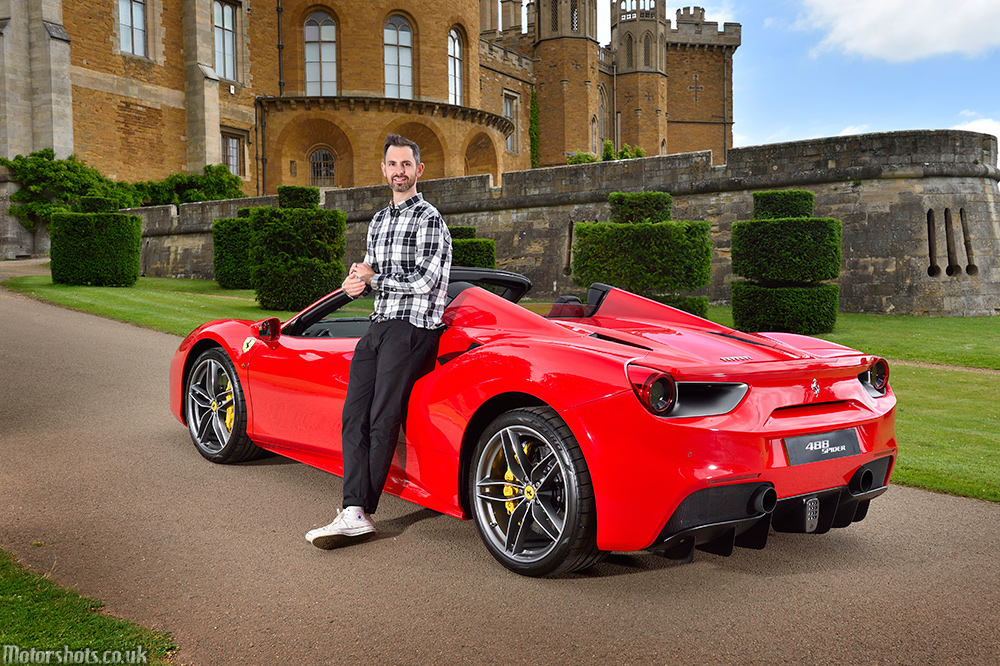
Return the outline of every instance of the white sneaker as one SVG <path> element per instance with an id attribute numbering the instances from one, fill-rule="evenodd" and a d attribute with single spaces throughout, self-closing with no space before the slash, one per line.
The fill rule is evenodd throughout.
<path id="1" fill-rule="evenodd" d="M 372 536 L 375 530 L 374 523 L 361 507 L 353 506 L 338 511 L 338 515 L 333 522 L 328 525 L 307 532 L 306 539 L 315 546 L 322 549 L 331 549 L 362 541 Z"/>

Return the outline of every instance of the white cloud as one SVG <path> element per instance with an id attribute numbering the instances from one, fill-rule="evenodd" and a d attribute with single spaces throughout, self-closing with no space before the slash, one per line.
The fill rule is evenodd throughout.
<path id="1" fill-rule="evenodd" d="M 1000 138 L 1000 120 L 988 118 L 978 118 L 978 119 L 956 125 L 950 129 L 964 130 L 983 133 L 987 134 L 991 134 Z"/>
<path id="2" fill-rule="evenodd" d="M 733 131 L 733 147 L 741 147 L 751 145 L 751 140 L 749 136 Z"/>
<path id="3" fill-rule="evenodd" d="M 695 5 L 704 8 L 705 14 L 705 20 L 709 22 L 718 22 L 720 30 L 725 22 L 736 23 L 741 22 L 732 0 L 723 0 L 716 2 L 700 2 L 696 3 L 688 2 L 678 5 L 668 4 L 665 8 L 666 19 L 671 22 L 671 26 L 676 28 L 676 13 L 678 9 Z M 599 2 L 599 7 L 603 5 L 603 2 Z"/>
<path id="4" fill-rule="evenodd" d="M 869 125 L 865 124 L 857 125 L 845 127 L 837 136 L 846 136 L 866 133 L 869 129 Z"/>
<path id="5" fill-rule="evenodd" d="M 1000 46 L 1000 3 L 995 0 L 952 0 L 946 4 L 938 0 L 836 0 L 802 0 L 807 13 L 796 22 L 797 29 L 821 29 L 826 35 L 813 51 L 813 55 L 832 50 L 898 63 L 944 54 L 956 53 L 971 57 L 983 55 Z"/>

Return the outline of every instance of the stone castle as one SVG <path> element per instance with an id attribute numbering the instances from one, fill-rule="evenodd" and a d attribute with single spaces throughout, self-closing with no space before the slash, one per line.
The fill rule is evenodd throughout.
<path id="1" fill-rule="evenodd" d="M 500 0 L 373 0 L 365 3 L 327 0 L 0 0 L 0 156 L 10 157 L 52 147 L 59 158 L 72 154 L 115 180 L 158 180 L 177 172 L 199 173 L 205 164 L 224 164 L 243 179 L 246 194 L 273 194 L 281 184 L 347 187 L 377 184 L 383 135 L 394 130 L 421 144 L 428 178 L 490 174 L 498 184 L 504 172 L 531 168 L 531 97 L 537 95 L 540 166 L 565 164 L 569 154 L 580 151 L 600 152 L 604 140 L 641 147 L 647 156 L 710 149 L 721 164 L 732 141 L 732 55 L 740 43 L 740 25 L 707 22 L 701 7 L 679 10 L 673 27 L 662 1 L 650 0 Z M 601 47 L 597 34 L 597 11 L 611 12 L 612 43 Z"/>
<path id="2" fill-rule="evenodd" d="M 427 166 L 422 189 L 453 224 L 468 224 L 497 241 L 500 266 L 528 274 L 539 297 L 573 290 L 568 271 L 575 222 L 607 219 L 608 192 L 662 189 L 675 195 L 674 218 L 711 220 L 716 248 L 709 297 L 728 299 L 730 224 L 751 217 L 753 190 L 795 187 L 816 192 L 816 214 L 844 220 L 841 308 L 846 311 L 955 315 L 1000 314 L 1000 202 L 996 138 L 967 132 L 898 132 L 732 149 L 732 55 L 740 43 L 740 25 L 708 23 L 700 7 L 679 10 L 672 25 L 658 0 L 611 1 L 612 40 L 602 48 L 596 38 L 597 1 L 537 0 L 522 6 L 521 0 L 433 0 L 391 3 L 219 0 L 0 0 L 0 155 L 13 156 L 52 146 L 60 157 L 72 153 L 115 179 L 148 180 L 221 162 L 240 175 L 253 199 L 144 209 L 143 273 L 152 276 L 212 277 L 211 223 L 243 206 L 270 204 L 278 184 L 325 186 L 325 206 L 348 212 L 349 257 L 359 254 L 368 218 L 386 199 L 379 177 L 379 148 L 386 131 L 398 131 L 419 141 Z M 32 234 L 5 212 L 16 183 L 0 168 L 0 253 L 6 258 L 47 252 L 45 229 Z M 560 167 L 574 151 L 598 152 L 604 140 L 643 147 L 646 159 Z M 541 169 L 530 169 L 531 94 L 537 97 Z"/>

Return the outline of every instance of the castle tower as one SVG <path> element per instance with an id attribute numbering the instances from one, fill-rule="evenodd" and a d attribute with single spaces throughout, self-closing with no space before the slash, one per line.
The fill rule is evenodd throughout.
<path id="1" fill-rule="evenodd" d="M 480 36 L 484 39 L 493 39 L 496 37 L 499 27 L 498 5 L 496 0 L 480 0 Z"/>
<path id="2" fill-rule="evenodd" d="M 71 82 L 70 38 L 63 24 L 62 0 L 9 0 L 0 4 L 0 156 L 11 157 L 46 148 L 53 148 L 58 158 L 64 158 L 74 152 L 73 117 L 73 94 Z"/>
<path id="3" fill-rule="evenodd" d="M 666 69 L 666 35 L 670 31 L 664 3 L 653 0 L 611 0 L 611 47 L 617 54 L 614 65 L 614 99 L 617 116 L 614 122 L 618 140 L 616 144 L 619 149 L 624 144 L 641 147 L 647 155 L 665 154 L 667 150 L 668 118 L 668 73 Z"/>
<path id="4" fill-rule="evenodd" d="M 539 64 L 535 67 L 540 126 L 546 129 L 540 133 L 540 162 L 542 166 L 565 165 L 568 152 L 599 150 L 598 131 L 598 97 L 597 93 L 599 46 L 597 36 L 597 0 L 537 0 L 535 20 L 535 55 Z"/>
<path id="5" fill-rule="evenodd" d="M 705 21 L 704 8 L 694 7 L 676 11 L 676 28 L 665 32 L 665 70 L 668 76 L 669 119 L 665 145 L 671 154 L 709 148 L 713 151 L 713 162 L 720 165 L 726 161 L 726 153 L 732 145 L 732 57 L 741 42 L 741 25 L 727 22 L 721 32 L 718 28 L 718 23 Z"/>

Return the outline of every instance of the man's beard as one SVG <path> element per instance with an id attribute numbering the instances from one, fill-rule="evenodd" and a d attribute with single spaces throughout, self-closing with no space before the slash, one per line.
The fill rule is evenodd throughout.
<path id="1" fill-rule="evenodd" d="M 407 178 L 404 181 L 400 182 L 391 178 L 388 179 L 388 183 L 393 191 L 401 193 L 406 192 L 413 186 L 414 180 Z"/>

